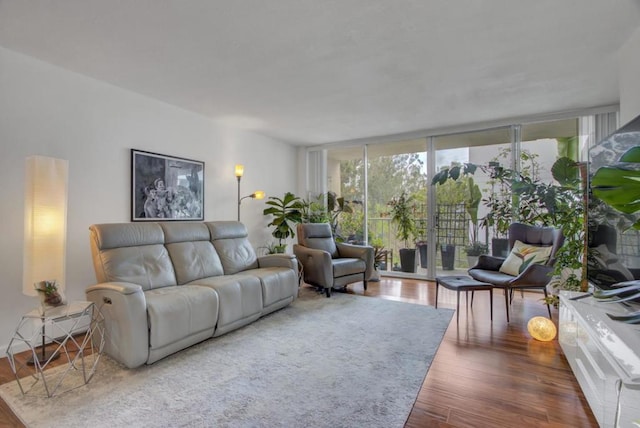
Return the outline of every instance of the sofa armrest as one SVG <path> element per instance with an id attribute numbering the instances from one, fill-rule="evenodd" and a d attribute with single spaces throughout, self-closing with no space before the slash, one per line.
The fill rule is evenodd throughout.
<path id="1" fill-rule="evenodd" d="M 477 262 L 476 266 L 472 267 L 472 269 L 479 269 L 493 271 L 498 271 L 506 259 L 502 257 L 498 257 L 487 255 L 480 255 Z"/>
<path id="2" fill-rule="evenodd" d="M 292 254 L 269 254 L 267 255 L 258 257 L 258 267 L 281 267 L 288 268 L 293 270 L 297 279 L 299 275 L 298 263 L 298 259 Z"/>
<path id="3" fill-rule="evenodd" d="M 298 244 L 294 244 L 293 249 L 295 255 L 303 266 L 304 280 L 312 285 L 319 286 L 330 289 L 333 285 L 333 269 L 331 256 L 328 252 L 320 250 L 308 248 Z"/>
<path id="4" fill-rule="evenodd" d="M 367 281 L 373 273 L 374 265 L 374 250 L 372 246 L 367 246 L 357 245 L 342 243 L 336 243 L 336 244 L 340 257 L 359 258 L 365 262 L 366 266 L 365 277 Z"/>
<path id="5" fill-rule="evenodd" d="M 260 268 L 269 267 L 281 267 L 290 268 L 298 272 L 298 264 L 297 259 L 295 255 L 287 254 L 271 254 L 267 255 L 258 257 L 258 264 Z"/>
<path id="6" fill-rule="evenodd" d="M 88 300 L 94 302 L 104 317 L 105 337 L 105 344 L 104 351 L 113 358 L 128 367 L 133 368 L 144 364 L 148 358 L 148 350 L 149 346 L 147 317 L 146 298 L 140 285 L 122 282 L 111 282 L 93 285 L 87 288 L 85 292 Z"/>

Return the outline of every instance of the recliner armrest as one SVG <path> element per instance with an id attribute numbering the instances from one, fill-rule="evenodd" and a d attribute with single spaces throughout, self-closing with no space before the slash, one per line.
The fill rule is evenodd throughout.
<path id="1" fill-rule="evenodd" d="M 365 263 L 366 266 L 365 277 L 367 281 L 370 278 L 373 272 L 374 266 L 374 250 L 372 246 L 355 245 L 351 244 L 341 243 L 335 243 L 338 250 L 340 257 L 357 258 L 362 259 Z"/>
<path id="2" fill-rule="evenodd" d="M 304 280 L 312 285 L 319 286 L 330 289 L 333 285 L 333 271 L 331 255 L 326 251 L 309 248 L 298 244 L 294 244 L 293 249 L 294 253 L 304 268 Z"/>

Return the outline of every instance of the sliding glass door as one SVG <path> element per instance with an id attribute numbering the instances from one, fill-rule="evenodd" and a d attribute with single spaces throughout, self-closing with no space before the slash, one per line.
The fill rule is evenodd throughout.
<path id="1" fill-rule="evenodd" d="M 376 248 L 376 263 L 381 274 L 433 279 L 437 275 L 464 274 L 480 254 L 507 255 L 507 229 L 511 222 L 521 220 L 523 213 L 518 206 L 518 198 L 497 178 L 501 171 L 508 170 L 545 183 L 553 183 L 551 168 L 558 157 L 565 156 L 577 161 L 586 147 L 586 140 L 594 139 L 581 134 L 578 130 L 589 128 L 596 134 L 598 126 L 586 127 L 586 123 L 598 123 L 591 116 L 500 127 L 484 130 L 353 146 L 322 148 L 308 152 L 307 199 L 317 207 L 327 210 L 338 240 L 359 244 L 366 243 Z M 433 177 L 441 178 L 444 170 L 447 179 L 431 184 Z"/>

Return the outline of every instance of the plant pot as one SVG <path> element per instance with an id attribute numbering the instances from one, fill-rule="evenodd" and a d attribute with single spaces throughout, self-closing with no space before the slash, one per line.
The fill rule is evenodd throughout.
<path id="1" fill-rule="evenodd" d="M 402 272 L 416 273 L 416 249 L 403 248 L 399 250 L 400 256 L 401 268 Z"/>
<path id="2" fill-rule="evenodd" d="M 479 256 L 473 256 L 467 255 L 468 267 L 470 268 L 474 267 L 477 263 L 479 258 Z"/>
<path id="3" fill-rule="evenodd" d="M 492 238 L 492 255 L 496 257 L 507 257 L 509 253 L 509 240 L 506 238 Z"/>
<path id="4" fill-rule="evenodd" d="M 443 270 L 454 270 L 455 254 L 455 245 L 451 244 L 446 244 L 441 246 L 442 266 Z"/>
<path id="5" fill-rule="evenodd" d="M 380 273 L 378 269 L 379 268 L 375 268 L 372 273 L 371 278 L 370 276 L 369 281 L 374 282 L 379 282 L 380 280 Z"/>
<path id="6" fill-rule="evenodd" d="M 428 267 L 427 261 L 428 254 L 428 244 L 425 242 L 419 242 L 418 241 L 417 246 L 419 253 L 420 261 L 420 265 L 423 269 Z"/>
<path id="7" fill-rule="evenodd" d="M 284 254 L 286 250 L 286 245 L 278 245 L 274 247 L 275 253 L 276 254 Z"/>

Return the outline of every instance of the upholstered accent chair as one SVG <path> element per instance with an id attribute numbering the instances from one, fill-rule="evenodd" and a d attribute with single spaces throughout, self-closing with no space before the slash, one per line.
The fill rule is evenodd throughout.
<path id="1" fill-rule="evenodd" d="M 367 282 L 373 273 L 374 251 L 371 246 L 364 246 L 341 243 L 336 243 L 333 237 L 330 225 L 326 223 L 302 223 L 297 225 L 297 234 L 298 244 L 294 244 L 294 253 L 302 265 L 304 281 L 313 286 L 325 291 L 327 297 L 330 297 L 332 289 L 345 288 L 348 284 L 363 281 L 364 289 L 367 289 Z"/>
<path id="2" fill-rule="evenodd" d="M 468 271 L 469 275 L 476 280 L 491 284 L 496 288 L 504 288 L 507 320 L 509 323 L 509 308 L 513 295 L 513 291 L 517 289 L 538 289 L 544 292 L 545 297 L 548 297 L 547 286 L 550 281 L 556 254 L 565 241 L 561 229 L 528 225 L 520 223 L 512 223 L 508 231 L 509 245 L 511 252 L 507 258 L 484 255 L 480 256 L 477 264 Z M 551 319 L 551 310 L 547 303 L 548 314 Z"/>

